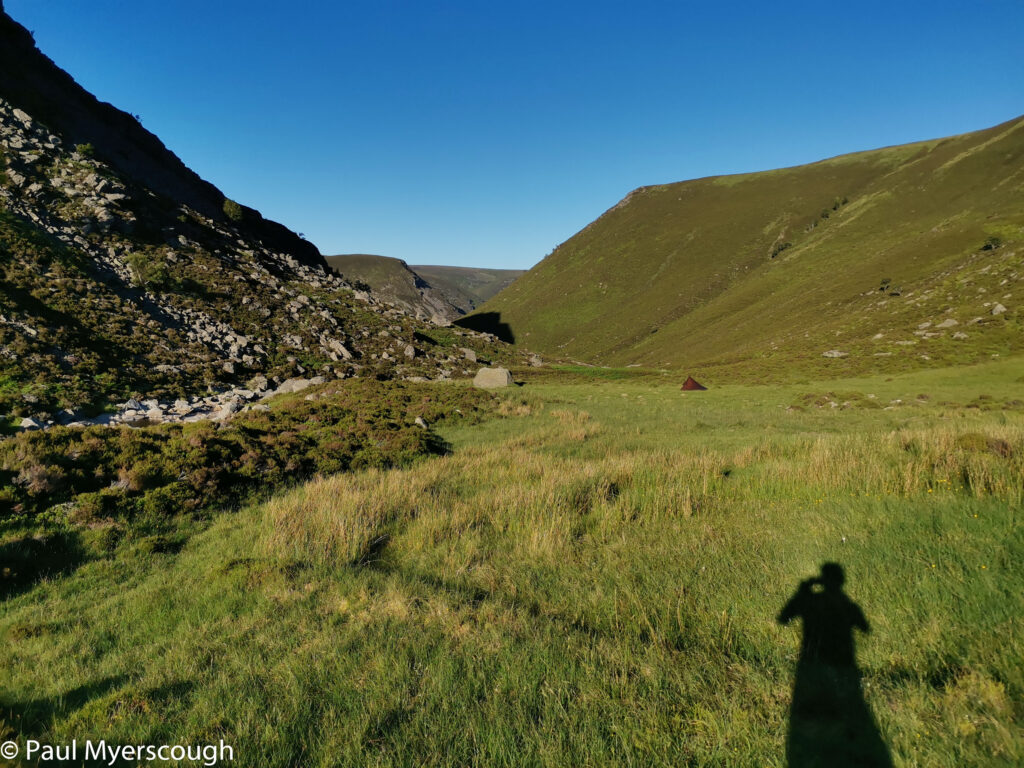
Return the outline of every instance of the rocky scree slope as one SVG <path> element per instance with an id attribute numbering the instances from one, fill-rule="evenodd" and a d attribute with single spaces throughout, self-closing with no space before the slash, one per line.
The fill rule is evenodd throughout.
<path id="1" fill-rule="evenodd" d="M 252 219 L 253 213 L 220 197 L 221 215 L 210 215 L 210 206 L 186 194 L 198 207 L 148 187 L 145 168 L 134 164 L 130 173 L 103 158 L 96 146 L 74 142 L 9 98 L 6 61 L 0 81 L 0 370 L 0 426 L 76 421 L 130 398 L 148 402 L 131 417 L 189 416 L 188 403 L 219 412 L 220 406 L 196 395 L 237 391 L 255 399 L 291 379 L 362 377 L 420 379 L 468 375 L 475 371 L 462 347 L 489 359 L 508 359 L 500 344 L 485 335 L 448 329 L 436 339 L 436 330 L 326 271 L 316 250 L 279 226 Z M 25 37 L 5 15 L 0 18 L 0 50 L 9 58 L 11 37 Z M 103 104 L 94 119 L 101 121 L 113 108 Z M 174 183 L 165 178 L 156 186 L 174 192 Z"/>
<path id="2" fill-rule="evenodd" d="M 510 328 L 518 344 L 544 353 L 608 364 L 683 367 L 715 381 L 750 380 L 892 371 L 986 360 L 1024 351 L 1020 306 L 1024 301 L 1024 117 L 989 129 L 953 137 L 847 155 L 804 166 L 639 188 L 564 244 L 506 290 L 479 308 Z"/>
<path id="3" fill-rule="evenodd" d="M 62 138 L 66 146 L 86 144 L 92 147 L 96 156 L 125 176 L 134 180 L 157 195 L 187 206 L 203 216 L 221 223 L 230 223 L 265 245 L 269 250 L 286 252 L 303 264 L 323 267 L 322 258 L 316 248 L 280 224 L 266 220 L 255 210 L 242 206 L 233 207 L 234 219 L 225 211 L 223 194 L 212 184 L 202 179 L 165 147 L 158 137 L 143 128 L 136 117 L 98 100 L 38 50 L 30 33 L 5 13 L 0 2 L 0 97 L 32 116 Z"/>

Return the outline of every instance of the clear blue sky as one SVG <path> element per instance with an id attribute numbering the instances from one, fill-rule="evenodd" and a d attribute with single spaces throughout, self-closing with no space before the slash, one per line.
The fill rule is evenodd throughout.
<path id="1" fill-rule="evenodd" d="M 847 152 L 989 127 L 1024 112 L 1024 1 L 958 2 L 642 2 L 558 2 L 389 0 L 264 2 L 260 0 L 5 0 L 8 13 L 34 32 L 41 49 L 97 96 L 135 114 L 189 165 L 229 195 L 304 234 L 325 253 L 374 252 L 423 263 L 526 268 L 637 186 L 797 164 Z"/>

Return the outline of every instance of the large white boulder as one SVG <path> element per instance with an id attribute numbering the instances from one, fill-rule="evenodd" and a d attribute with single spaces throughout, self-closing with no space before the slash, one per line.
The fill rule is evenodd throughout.
<path id="1" fill-rule="evenodd" d="M 507 369 L 499 367 L 491 368 L 480 368 L 473 381 L 473 386 L 481 388 L 499 388 L 511 385 L 513 381 L 511 374 Z"/>

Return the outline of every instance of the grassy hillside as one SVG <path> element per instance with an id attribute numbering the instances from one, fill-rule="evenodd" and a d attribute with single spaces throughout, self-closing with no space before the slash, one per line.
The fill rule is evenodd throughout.
<path id="1" fill-rule="evenodd" d="M 509 326 L 516 342 L 533 350 L 601 363 L 683 367 L 724 381 L 734 377 L 842 375 L 873 370 L 898 370 L 980 360 L 1022 349 L 1021 309 L 1024 293 L 1024 118 L 976 133 L 843 156 L 805 166 L 741 175 L 709 178 L 637 189 L 479 310 Z M 823 358 L 832 349 L 847 356 Z"/>
<path id="2" fill-rule="evenodd" d="M 450 302 L 465 312 L 469 312 L 485 302 L 513 283 L 521 275 L 525 274 L 525 270 L 513 270 L 427 265 L 414 265 L 412 269 L 445 295 Z"/>
<path id="3" fill-rule="evenodd" d="M 412 314 L 439 324 L 444 324 L 465 312 L 449 302 L 445 294 L 438 290 L 400 259 L 370 254 L 345 254 L 325 257 L 328 266 L 350 281 L 365 284 L 377 296 L 383 300 L 399 306 Z"/>
<path id="4" fill-rule="evenodd" d="M 856 633 L 856 663 L 848 668 L 865 745 L 891 753 L 896 766 L 1018 766 L 1024 755 L 1021 508 L 1024 447 L 1019 394 L 1024 367 L 1019 359 L 966 368 L 772 388 L 733 386 L 696 394 L 680 392 L 672 376 L 571 375 L 561 382 L 543 370 L 522 389 L 503 393 L 502 417 L 474 426 L 449 425 L 440 432 L 454 452 L 397 470 L 372 469 L 322 478 L 266 502 L 215 518 L 207 530 L 167 546 L 140 535 L 109 536 L 103 521 L 41 539 L 29 528 L 3 530 L 0 546 L 5 554 L 45 545 L 77 552 L 60 573 L 19 583 L 0 604 L 0 666 L 7 671 L 0 699 L 0 740 L 105 738 L 112 743 L 229 743 L 237 765 L 784 766 L 787 741 L 834 750 L 833 732 L 791 717 L 801 626 L 780 626 L 776 617 L 800 584 L 831 560 L 846 569 L 845 594 L 859 606 L 872 631 Z"/>

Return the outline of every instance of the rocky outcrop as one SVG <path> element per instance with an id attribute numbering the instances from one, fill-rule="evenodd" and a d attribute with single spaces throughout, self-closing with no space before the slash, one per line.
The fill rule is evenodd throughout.
<path id="1" fill-rule="evenodd" d="M 487 334 L 451 328 L 440 342 L 430 336 L 432 326 L 327 270 L 297 238 L 271 236 L 246 213 L 237 222 L 210 208 L 212 186 L 196 180 L 150 134 L 125 127 L 126 155 L 108 154 L 79 140 L 95 136 L 80 126 L 120 124 L 108 105 L 100 105 L 32 47 L 26 32 L 4 16 L 0 21 L 0 133 L 0 252 L 12 255 L 0 261 L 3 301 L 0 311 L 0 365 L 6 384 L 0 391 L 0 413 L 45 425 L 99 410 L 132 391 L 143 408 L 126 408 L 114 421 L 185 418 L 202 409 L 231 416 L 235 394 L 244 408 L 250 380 L 261 379 L 268 390 L 294 379 L 367 377 L 423 380 L 472 375 L 457 347 L 473 348 L 490 360 L 512 360 L 512 353 Z M 41 87 L 29 95 L 7 64 Z M 228 400 L 209 401 L 196 392 L 232 392 Z M 67 110 L 46 100 L 45 95 L 67 99 Z M 176 412 L 183 402 L 194 409 L 187 415 Z M 26 55 L 15 62 L 14 49 Z"/>
<path id="2" fill-rule="evenodd" d="M 225 196 L 213 185 L 202 179 L 169 150 L 133 116 L 95 98 L 37 49 L 30 33 L 6 14 L 0 6 L 0 96 L 13 106 L 32 116 L 62 138 L 67 146 L 90 145 L 98 157 L 133 181 L 160 196 L 184 205 L 217 223 L 231 223 L 225 211 Z M 280 224 L 266 220 L 255 210 L 241 206 L 239 227 L 249 238 L 262 243 L 268 250 L 285 253 L 306 266 L 324 268 L 324 262 L 316 248 Z"/>

